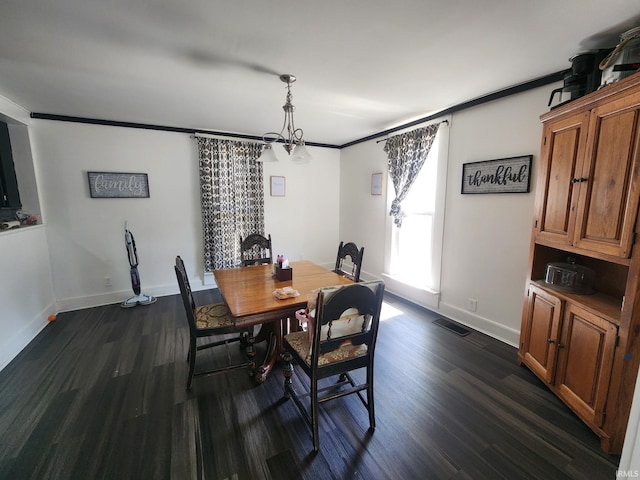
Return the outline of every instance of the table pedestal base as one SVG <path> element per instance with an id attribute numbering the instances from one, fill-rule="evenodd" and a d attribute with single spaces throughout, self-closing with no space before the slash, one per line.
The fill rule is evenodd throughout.
<path id="1" fill-rule="evenodd" d="M 281 356 L 283 351 L 283 337 L 288 333 L 301 330 L 301 326 L 295 318 L 285 318 L 274 322 L 262 324 L 261 328 L 256 337 L 254 343 L 267 342 L 267 348 L 263 364 L 258 366 L 255 371 L 254 378 L 257 383 L 263 383 Z"/>

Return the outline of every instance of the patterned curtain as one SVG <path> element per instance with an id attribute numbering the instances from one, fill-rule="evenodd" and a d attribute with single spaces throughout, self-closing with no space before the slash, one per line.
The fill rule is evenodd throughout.
<path id="1" fill-rule="evenodd" d="M 240 265 L 240 237 L 245 237 L 252 233 L 264 234 L 264 215 L 263 170 L 262 163 L 256 161 L 262 150 L 262 144 L 206 138 L 198 137 L 198 143 L 201 199 L 204 242 L 204 262 L 205 272 L 210 272 L 216 269 L 236 267 Z"/>
<path id="2" fill-rule="evenodd" d="M 427 157 L 437 133 L 439 127 L 438 123 L 389 138 L 385 144 L 384 151 L 388 153 L 388 162 L 389 174 L 392 180 L 396 195 L 392 203 L 389 214 L 394 217 L 394 223 L 400 228 L 404 215 L 400 205 L 407 195 Z"/>

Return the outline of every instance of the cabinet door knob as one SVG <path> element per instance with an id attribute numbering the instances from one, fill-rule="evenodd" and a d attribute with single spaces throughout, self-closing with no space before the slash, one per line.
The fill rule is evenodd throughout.
<path id="1" fill-rule="evenodd" d="M 547 342 L 548 344 L 552 344 L 555 343 L 553 339 L 548 339 Z"/>
<path id="2" fill-rule="evenodd" d="M 560 343 L 558 343 L 557 346 L 558 350 L 559 349 L 565 348 L 563 347 L 565 346 Z"/>

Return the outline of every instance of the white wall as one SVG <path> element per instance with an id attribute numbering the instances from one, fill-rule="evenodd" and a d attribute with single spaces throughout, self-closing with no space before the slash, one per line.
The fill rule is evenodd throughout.
<path id="1" fill-rule="evenodd" d="M 0 369 L 4 368 L 36 335 L 47 323 L 47 317 L 56 312 L 55 300 L 53 290 L 48 247 L 45 226 L 39 225 L 19 229 L 0 232 L 0 333 Z M 13 152 L 14 162 L 23 205 L 34 213 L 39 210 L 36 180 L 28 137 L 25 133 L 30 120 L 28 113 L 4 97 L 0 97 L 0 119 L 8 123 L 12 142 L 16 141 L 16 147 Z"/>
<path id="2" fill-rule="evenodd" d="M 265 181 L 265 232 L 271 234 L 274 255 L 282 254 L 291 260 L 307 259 L 332 268 L 335 263 L 335 257 L 339 241 L 339 216 L 341 196 L 340 187 L 340 151 L 335 149 L 307 147 L 313 158 L 308 165 L 294 165 L 286 158 L 284 149 L 276 145 L 277 153 L 280 159 L 279 163 L 265 163 L 263 169 Z M 270 197 L 269 176 L 285 176 L 285 197 Z"/>
<path id="3" fill-rule="evenodd" d="M 460 194 L 462 165 L 469 162 L 533 154 L 533 177 L 537 171 L 542 127 L 538 116 L 548 110 L 547 103 L 550 85 L 456 113 L 451 118 L 449 130 L 449 157 L 447 177 L 440 302 L 438 312 L 515 346 L 518 342 L 525 284 L 534 197 L 534 186 L 529 194 L 464 195 Z M 369 191 L 370 173 L 377 171 L 387 172 L 383 143 L 370 141 L 342 150 L 342 190 L 340 235 L 342 239 L 352 240 L 365 247 L 364 277 L 379 277 L 384 271 L 384 257 L 386 210 L 386 198 L 371 196 Z M 468 298 L 477 299 L 477 312 L 467 311 Z"/>
<path id="4" fill-rule="evenodd" d="M 341 177 L 340 234 L 341 240 L 347 242 L 351 241 L 360 247 L 365 247 L 362 266 L 361 277 L 366 280 L 380 278 L 384 269 L 385 247 L 385 226 L 388 214 L 386 205 L 388 192 L 387 185 L 388 174 L 387 165 L 387 158 L 383 151 L 384 143 L 377 143 L 373 141 L 368 141 L 341 150 Z M 383 171 L 383 186 L 382 195 L 371 195 L 371 174 Z"/>
<path id="5" fill-rule="evenodd" d="M 619 465 L 618 471 L 629 472 L 630 474 L 628 478 L 637 478 L 640 474 L 640 376 L 637 376 L 632 405 L 629 418 Z"/>
<path id="6" fill-rule="evenodd" d="M 40 120 L 35 120 L 30 130 L 36 162 L 45 180 L 39 191 L 47 224 L 55 296 L 61 311 L 118 302 L 133 295 L 124 243 L 124 221 L 134 234 L 140 263 L 139 268 L 143 293 L 159 296 L 178 292 L 173 266 L 175 255 L 180 254 L 185 261 L 194 291 L 203 287 L 202 238 L 197 151 L 197 143 L 188 134 Z M 264 166 L 266 232 L 272 235 L 274 249 L 293 260 L 307 258 L 323 264 L 331 259 L 338 242 L 339 178 L 339 150 L 309 147 L 314 159 L 309 165 L 294 165 L 287 160 Z M 148 174 L 150 198 L 92 199 L 88 194 L 87 171 L 139 172 Z M 286 197 L 269 197 L 269 175 L 286 176 Z M 105 278 L 111 278 L 111 286 L 105 286 Z"/>
<path id="7" fill-rule="evenodd" d="M 535 177 L 537 173 L 542 126 L 538 116 L 547 111 L 549 87 L 546 86 L 502 100 L 460 112 L 454 116 L 450 132 L 449 161 L 446 203 L 442 281 L 441 312 L 513 345 L 518 345 L 531 233 L 535 190 Z M 531 192 L 527 194 L 500 194 L 464 195 L 460 194 L 463 163 L 533 154 Z M 468 297 L 477 299 L 477 311 L 473 313 L 467 310 Z"/>
<path id="8" fill-rule="evenodd" d="M 51 277 L 45 227 L 39 225 L 22 229 L 0 232 L 0 272 L 2 272 L 2 285 L 0 289 L 0 332 L 0 370 L 7 364 L 28 344 L 47 323 L 47 316 L 56 313 Z"/>

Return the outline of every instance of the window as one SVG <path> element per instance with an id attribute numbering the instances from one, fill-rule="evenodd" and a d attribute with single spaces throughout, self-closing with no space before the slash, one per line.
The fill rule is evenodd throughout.
<path id="1" fill-rule="evenodd" d="M 400 294 L 405 286 L 412 292 L 421 291 L 438 292 L 440 285 L 440 273 L 443 229 L 444 195 L 446 184 L 446 173 L 448 134 L 448 128 L 443 124 L 439 130 L 426 160 L 410 191 L 402 204 L 402 209 L 405 215 L 400 229 L 391 220 L 387 221 L 390 241 L 387 250 L 387 277 Z M 393 192 L 393 184 L 389 182 L 388 188 Z M 413 298 L 422 304 L 426 302 Z M 389 195 L 390 202 L 393 195 Z"/>
<path id="2" fill-rule="evenodd" d="M 15 220 L 15 212 L 21 208 L 21 205 L 14 165 L 8 127 L 6 123 L 0 121 L 0 219 L 5 220 Z"/>

